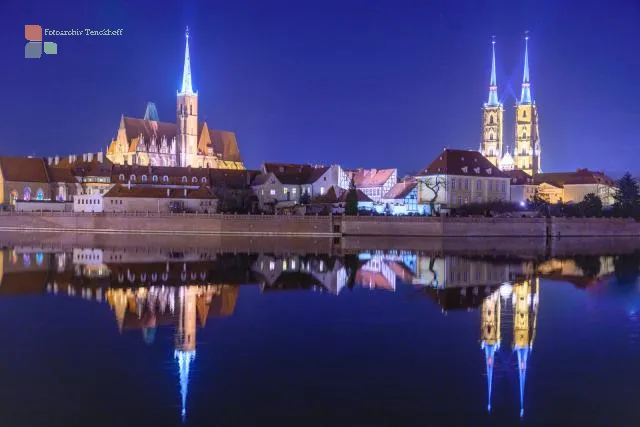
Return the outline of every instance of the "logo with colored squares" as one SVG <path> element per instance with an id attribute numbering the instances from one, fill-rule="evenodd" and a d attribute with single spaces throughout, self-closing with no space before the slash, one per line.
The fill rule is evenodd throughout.
<path id="1" fill-rule="evenodd" d="M 40 58 L 44 50 L 44 54 L 57 54 L 57 44 L 54 42 L 43 42 L 43 31 L 41 25 L 25 25 L 25 37 L 28 42 L 25 47 L 25 58 Z"/>

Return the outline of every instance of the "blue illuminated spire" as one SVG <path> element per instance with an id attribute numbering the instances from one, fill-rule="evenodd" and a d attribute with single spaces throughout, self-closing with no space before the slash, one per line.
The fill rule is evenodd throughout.
<path id="1" fill-rule="evenodd" d="M 487 104 L 489 106 L 498 106 L 500 105 L 498 100 L 497 87 L 496 71 L 495 58 L 495 38 L 492 41 L 492 64 L 491 71 L 489 96 Z"/>
<path id="2" fill-rule="evenodd" d="M 524 413 L 524 394 L 526 374 L 527 365 L 527 361 L 530 349 L 527 347 L 521 347 L 516 349 L 518 361 L 519 378 L 520 394 L 520 417 L 523 417 Z"/>
<path id="3" fill-rule="evenodd" d="M 179 93 L 182 94 L 194 94 L 192 87 L 192 80 L 190 63 L 189 44 L 189 30 L 187 26 L 185 35 L 186 39 L 185 57 L 184 64 L 183 72 L 182 85 L 181 89 Z"/>
<path id="4" fill-rule="evenodd" d="M 181 416 L 184 422 L 186 416 L 186 404 L 188 392 L 189 374 L 190 363 L 195 359 L 195 351 L 187 351 L 175 350 L 173 358 L 178 360 L 180 382 L 181 402 Z"/>
<path id="5" fill-rule="evenodd" d="M 520 104 L 530 104 L 532 103 L 530 87 L 529 69 L 528 58 L 528 35 L 525 35 L 525 49 L 524 68 L 522 86 L 521 93 Z"/>
<path id="6" fill-rule="evenodd" d="M 499 347 L 499 343 L 493 344 L 487 344 L 484 342 L 482 342 L 482 347 L 485 353 L 486 366 L 486 370 L 488 390 L 488 402 L 487 409 L 490 413 L 491 409 L 492 382 L 494 364 L 495 358 L 495 352 Z"/>

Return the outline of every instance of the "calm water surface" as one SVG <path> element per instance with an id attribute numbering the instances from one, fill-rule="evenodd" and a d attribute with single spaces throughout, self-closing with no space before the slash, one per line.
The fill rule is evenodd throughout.
<path id="1" fill-rule="evenodd" d="M 148 426 L 490 426 L 631 426 L 640 423 L 640 295 L 639 288 L 640 252 L 534 259 L 522 257 L 496 258 L 400 251 L 359 251 L 347 255 L 241 254 L 150 248 L 135 249 L 15 247 L 4 249 L 0 255 L 0 426 L 69 426 L 73 425 Z"/>

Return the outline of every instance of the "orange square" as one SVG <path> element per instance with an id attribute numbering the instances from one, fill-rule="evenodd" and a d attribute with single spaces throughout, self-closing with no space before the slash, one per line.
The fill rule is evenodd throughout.
<path id="1" fill-rule="evenodd" d="M 42 41 L 42 27 L 39 25 L 25 25 L 25 38 L 30 41 Z"/>

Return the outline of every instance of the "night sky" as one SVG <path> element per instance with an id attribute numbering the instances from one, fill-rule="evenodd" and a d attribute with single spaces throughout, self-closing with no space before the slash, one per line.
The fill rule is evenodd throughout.
<path id="1" fill-rule="evenodd" d="M 200 116 L 215 128 L 235 131 L 246 166 L 256 168 L 263 161 L 339 163 L 346 167 L 398 167 L 403 174 L 425 167 L 444 147 L 479 149 L 482 104 L 488 96 L 491 36 L 496 35 L 499 96 L 505 107 L 505 144 L 513 145 L 514 94 L 519 94 L 524 50 L 523 31 L 530 30 L 530 63 L 533 96 L 539 108 L 543 171 L 574 170 L 580 166 L 612 172 L 639 171 L 640 113 L 638 74 L 640 70 L 640 2 L 627 0 L 605 1 L 405 1 L 347 0 L 121 1 L 72 1 L 8 0 L 1 5 L 0 21 L 5 35 L 0 39 L 2 90 L 0 113 L 2 120 L 1 154 L 45 156 L 103 150 L 115 135 L 121 114 L 142 117 L 147 101 L 155 101 L 162 121 L 175 122 L 175 97 L 181 77 L 185 26 L 190 26 L 194 89 L 199 92 Z M 24 24 L 38 24 L 54 30 L 123 28 L 123 36 L 58 36 L 47 39 L 58 43 L 58 55 L 24 60 Z"/>

